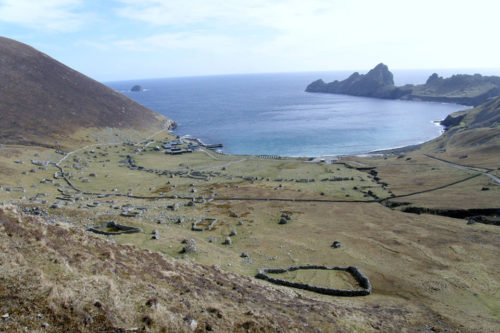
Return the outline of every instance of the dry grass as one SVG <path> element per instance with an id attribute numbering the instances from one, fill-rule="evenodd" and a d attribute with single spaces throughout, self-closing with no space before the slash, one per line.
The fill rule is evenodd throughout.
<path id="1" fill-rule="evenodd" d="M 216 268 L 200 265 L 190 261 L 179 261 L 166 258 L 161 255 L 129 246 L 115 244 L 86 234 L 77 229 L 63 225 L 49 225 L 35 218 L 20 216 L 12 206 L 0 208 L 0 235 L 2 250 L 0 255 L 1 275 L 0 294 L 3 300 L 0 310 L 9 314 L 9 318 L 0 321 L 0 329 L 6 331 L 18 331 L 25 327 L 32 331 L 54 331 L 107 332 L 137 328 L 141 331 L 162 331 L 169 332 L 206 331 L 208 326 L 214 331 L 245 332 L 249 330 L 258 332 L 279 331 L 345 331 L 351 327 L 359 331 L 374 331 L 378 324 L 392 332 L 401 324 L 413 322 L 412 313 L 397 310 L 389 306 L 368 306 L 364 309 L 353 309 L 326 301 L 314 300 L 282 288 L 275 288 L 250 278 L 227 273 Z"/>
<path id="2" fill-rule="evenodd" d="M 46 209 L 60 194 L 55 183 L 40 184 L 40 178 L 52 178 L 54 167 L 23 175 L 31 166 L 30 159 L 55 160 L 62 157 L 51 150 L 6 146 L 0 152 L 0 164 L 7 173 L 0 175 L 3 184 L 20 184 L 26 187 L 26 193 L 0 191 L 0 201 L 29 204 L 29 199 L 39 192 L 47 193 L 48 205 L 32 204 L 48 210 L 47 221 L 62 223 L 73 227 L 48 225 L 35 220 L 23 222 L 19 237 L 4 237 L 5 258 L 18 258 L 22 264 L 15 269 L 10 259 L 2 262 L 3 278 L 9 289 L 1 291 L 10 298 L 12 290 L 19 290 L 26 303 L 9 303 L 29 327 L 40 324 L 33 314 L 21 309 L 31 302 L 55 328 L 73 326 L 88 332 L 96 328 L 137 327 L 153 330 L 187 331 L 192 316 L 201 326 L 206 320 L 215 330 L 230 331 L 246 328 L 265 331 L 342 330 L 360 331 L 408 329 L 423 330 L 428 323 L 442 330 L 461 328 L 466 331 L 495 331 L 499 322 L 498 272 L 496 268 L 498 227 L 476 224 L 468 227 L 465 221 L 436 216 L 404 214 L 375 203 L 240 201 L 219 200 L 188 207 L 185 199 L 144 200 L 127 197 L 98 198 L 94 195 L 81 195 L 80 200 L 58 209 Z M 136 153 L 133 146 L 111 145 L 90 147 L 72 155 L 61 164 L 77 186 L 84 191 L 129 193 L 144 195 L 198 195 L 224 197 L 353 200 L 369 200 L 368 190 L 380 197 L 428 189 L 461 179 L 475 173 L 453 167 L 415 152 L 404 157 L 349 158 L 347 164 L 310 163 L 295 159 L 259 160 L 252 157 L 215 155 L 217 160 L 202 152 L 170 157 L 152 150 L 154 143 L 144 152 Z M 275 288 L 252 278 L 260 267 L 291 267 L 299 264 L 320 264 L 330 266 L 357 265 L 372 281 L 373 295 L 356 299 L 335 298 L 283 288 Z M 444 189 L 394 200 L 409 202 L 414 206 L 433 208 L 489 208 L 498 198 L 498 186 L 492 186 L 488 177 L 482 176 Z M 133 155 L 137 165 L 157 169 L 222 172 L 222 176 L 212 176 L 209 181 L 157 175 L 118 166 L 125 155 Z M 82 232 L 88 225 L 111 221 L 142 228 L 144 233 L 117 236 L 111 239 Z M 321 285 L 342 285 L 348 282 L 331 275 L 317 274 L 313 276 L 290 276 L 293 279 L 313 281 Z M 218 218 L 213 231 L 196 232 L 191 230 L 192 222 L 203 217 Z M 119 217 L 121 210 L 112 208 L 126 204 L 148 208 L 137 218 Z M 193 237 L 198 252 L 183 255 L 181 240 Z M 283 212 L 293 216 L 287 225 L 277 224 Z M 237 231 L 230 246 L 221 244 L 231 231 Z M 103 142 L 113 137 L 115 133 L 103 131 L 98 138 Z M 314 178 L 314 183 L 298 183 L 289 179 Z M 363 166 L 374 166 L 378 183 L 370 170 L 355 170 Z M 345 246 L 336 250 L 329 247 L 335 239 Z M 321 178 L 348 178 L 337 182 L 322 182 Z M 154 296 L 158 303 L 151 308 L 144 304 Z M 159 240 L 150 239 L 154 228 L 159 232 Z M 175 202 L 180 206 L 176 212 L 166 208 Z M 87 202 L 100 202 L 98 208 L 87 207 Z M 319 307 L 313 316 L 307 306 Z M 245 181 L 242 176 L 265 178 Z M 308 303 L 301 308 L 294 305 L 298 301 Z M 180 224 L 173 223 L 179 216 L 185 221 Z M 249 253 L 249 258 L 240 258 L 242 252 Z M 43 234 L 26 237 L 37 230 Z M 248 318 L 247 311 L 251 311 L 256 317 Z M 96 299 L 103 306 L 96 309 Z"/>

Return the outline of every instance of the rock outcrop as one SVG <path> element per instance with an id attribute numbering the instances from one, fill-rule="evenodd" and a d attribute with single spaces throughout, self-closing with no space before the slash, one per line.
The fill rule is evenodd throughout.
<path id="1" fill-rule="evenodd" d="M 455 103 L 460 104 L 476 106 L 484 102 L 492 97 L 500 95 L 500 77 L 492 76 L 483 76 L 479 74 L 469 75 L 462 74 L 453 76 L 449 78 L 444 78 L 435 73 L 430 76 L 424 85 L 415 85 L 395 86 L 392 75 L 387 66 L 381 63 L 371 70 L 366 74 L 362 75 L 356 72 L 346 79 L 342 81 L 335 81 L 327 83 L 320 79 L 307 86 L 306 91 L 311 92 L 330 93 L 390 99 L 417 100 Z"/>

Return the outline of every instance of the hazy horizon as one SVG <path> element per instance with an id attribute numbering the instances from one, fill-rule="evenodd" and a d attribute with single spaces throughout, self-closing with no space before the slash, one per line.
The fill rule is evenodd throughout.
<path id="1" fill-rule="evenodd" d="M 192 0 L 188 2 L 177 0 L 116 0 L 110 1 L 60 0 L 41 1 L 19 0 L 0 0 L 0 34 L 30 45 L 71 67 L 99 81 L 114 81 L 144 77 L 149 78 L 238 74 L 243 73 L 275 73 L 349 70 L 366 71 L 382 61 L 392 69 L 465 68 L 499 68 L 500 45 L 496 44 L 497 14 L 500 10 L 500 3 L 493 0 L 480 0 L 464 3 L 448 0 L 438 1 L 424 0 L 417 2 L 392 0 L 368 1 L 311 0 L 306 2 L 298 0 L 257 0 L 250 2 L 234 0 Z"/>
<path id="2" fill-rule="evenodd" d="M 427 78 L 434 73 L 445 78 L 455 74 L 480 74 L 484 76 L 500 76 L 500 67 L 496 68 L 462 68 L 418 69 L 393 69 L 389 67 L 389 70 L 393 73 L 394 79 L 396 85 L 413 84 L 420 82 L 424 83 Z M 258 75 L 295 74 L 326 74 L 330 73 L 335 76 L 339 73 L 345 73 L 347 76 L 356 71 L 362 74 L 366 74 L 371 68 L 366 69 L 350 69 L 328 70 L 302 71 L 272 72 L 233 73 L 220 74 L 214 73 L 215 74 L 197 75 L 196 74 L 190 75 L 168 76 L 149 77 L 127 78 L 116 80 L 101 80 L 103 83 L 144 81 L 151 80 L 174 79 L 204 77 Z M 412 80 L 409 82 L 405 81 L 407 76 L 401 78 L 400 75 L 406 73 L 412 73 Z M 419 73 L 421 80 L 415 80 L 415 73 Z M 328 77 L 317 77 L 323 79 L 329 82 Z"/>

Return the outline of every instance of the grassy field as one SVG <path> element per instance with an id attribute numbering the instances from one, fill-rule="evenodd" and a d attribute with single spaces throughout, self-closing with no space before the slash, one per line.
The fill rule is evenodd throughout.
<path id="1" fill-rule="evenodd" d="M 373 287 L 373 294 L 365 298 L 335 298 L 335 302 L 348 306 L 361 307 L 383 304 L 407 310 L 417 323 L 422 317 L 416 306 L 439 315 L 445 321 L 470 330 L 477 327 L 490 332 L 498 325 L 500 301 L 497 258 L 499 230 L 497 226 L 477 224 L 469 225 L 463 220 L 434 215 L 409 214 L 390 209 L 375 200 L 441 187 L 478 174 L 475 170 L 457 168 L 417 153 L 411 153 L 401 157 L 391 155 L 368 158 L 348 157 L 334 164 L 312 163 L 298 159 L 260 159 L 250 156 L 231 156 L 201 151 L 174 157 L 152 149 L 161 141 L 136 146 L 116 143 L 89 147 L 70 154 L 60 164 L 71 183 L 83 193 L 75 193 L 61 177 L 53 178 L 58 169 L 52 163 L 40 168 L 30 161 L 59 161 L 64 156 L 51 150 L 9 146 L 0 148 L 0 202 L 22 203 L 26 207 L 41 207 L 47 214 L 46 219 L 67 223 L 82 230 L 109 221 L 142 228 L 144 232 L 114 236 L 96 236 L 121 244 L 128 244 L 173 258 L 192 260 L 233 273 L 253 277 L 259 268 L 317 264 L 331 266 L 357 266 L 369 277 Z M 472 208 L 494 208 L 499 201 L 499 186 L 486 176 L 480 174 L 474 178 L 442 189 L 390 200 L 415 207 L 457 209 Z M 342 272 L 300 271 L 286 274 L 286 279 L 337 288 L 352 288 L 350 277 Z M 192 231 L 192 223 L 202 218 L 213 218 L 218 220 L 211 231 Z M 184 239 L 194 239 L 196 251 L 184 253 Z M 305 296 L 331 302 L 331 297 L 300 291 Z M 131 156 L 140 169 L 129 168 L 127 155 Z M 282 214 L 291 215 L 287 224 L 279 224 Z M 331 247 L 332 241 L 339 241 L 344 245 L 336 249 Z M 23 185 L 24 193 L 6 188 Z M 126 217 L 127 212 L 139 212 L 138 216 Z M 230 238 L 230 245 L 224 243 Z"/>

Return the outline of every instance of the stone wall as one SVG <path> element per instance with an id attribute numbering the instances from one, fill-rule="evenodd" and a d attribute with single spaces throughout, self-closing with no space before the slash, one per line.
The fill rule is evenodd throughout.
<path id="1" fill-rule="evenodd" d="M 350 297 L 357 296 L 365 296 L 371 294 L 372 288 L 368 278 L 362 273 L 359 270 L 356 266 L 340 267 L 329 267 L 321 265 L 306 265 L 304 266 L 297 266 L 285 268 L 274 268 L 260 269 L 256 277 L 257 278 L 265 280 L 275 284 L 306 290 L 328 295 L 337 296 L 346 296 Z M 266 274 L 271 273 L 277 274 L 299 270 L 308 270 L 306 269 L 327 270 L 333 270 L 346 271 L 352 275 L 362 289 L 339 289 L 315 286 L 304 283 L 294 282 L 289 281 L 272 277 Z"/>
<path id="2" fill-rule="evenodd" d="M 113 221 L 109 222 L 107 222 L 100 226 L 92 227 L 88 228 L 87 230 L 98 234 L 109 235 L 116 235 L 132 233 L 143 232 L 144 231 L 140 228 L 128 226 L 118 224 Z M 112 232 L 107 231 L 103 230 L 99 230 L 102 228 L 113 228 L 117 230 Z"/>

